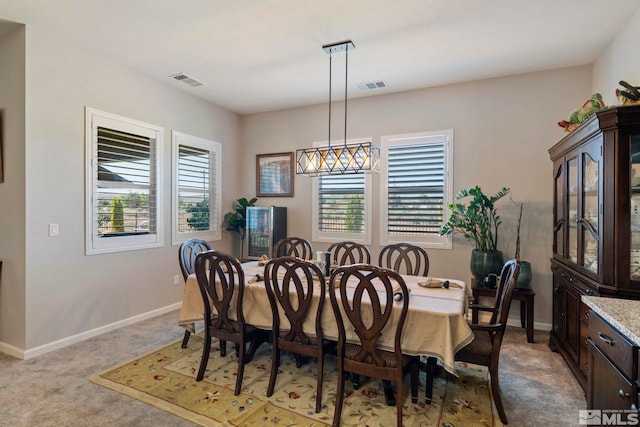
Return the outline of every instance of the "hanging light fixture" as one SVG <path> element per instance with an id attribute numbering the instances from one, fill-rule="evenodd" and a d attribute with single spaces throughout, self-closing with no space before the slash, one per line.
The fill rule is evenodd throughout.
<path id="1" fill-rule="evenodd" d="M 353 143 L 347 144 L 347 110 L 348 50 L 356 48 L 351 40 L 322 46 L 324 50 L 329 56 L 329 125 L 328 146 L 303 149 L 296 150 L 296 174 L 301 175 L 311 176 L 326 175 L 334 175 L 373 172 L 380 172 L 380 148 L 371 142 Z M 331 146 L 331 128 L 332 64 L 332 54 L 344 51 L 346 56 L 345 63 L 345 73 L 344 144 Z"/>

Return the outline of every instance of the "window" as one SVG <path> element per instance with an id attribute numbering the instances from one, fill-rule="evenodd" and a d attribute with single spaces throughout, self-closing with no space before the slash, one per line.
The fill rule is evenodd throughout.
<path id="1" fill-rule="evenodd" d="M 173 131 L 172 136 L 172 154 L 173 158 L 172 179 L 173 185 L 172 224 L 172 244 L 177 245 L 192 237 L 210 241 L 221 239 L 220 196 L 219 184 L 221 180 L 221 144 L 213 141 Z"/>
<path id="2" fill-rule="evenodd" d="M 439 231 L 447 212 L 447 207 L 452 199 L 452 185 L 449 173 L 452 169 L 452 158 L 453 130 L 446 131 L 430 132 L 382 137 L 381 145 L 381 156 L 384 167 L 381 176 L 381 196 L 380 207 L 381 245 L 400 242 L 414 243 L 425 247 L 442 248 L 451 248 L 451 236 L 439 236 Z"/>
<path id="3" fill-rule="evenodd" d="M 86 251 L 87 255 L 163 246 L 162 193 L 160 184 L 163 135 L 163 129 L 157 126 L 88 108 L 85 113 L 86 127 L 86 199 L 87 203 L 86 216 Z"/>
<path id="4" fill-rule="evenodd" d="M 350 240 L 365 244 L 371 244 L 371 231 L 370 210 L 371 174 L 345 174 L 343 175 L 322 175 L 313 178 L 313 186 L 316 196 L 312 198 L 312 219 L 313 223 L 312 240 L 322 242 L 332 242 Z M 362 142 L 365 140 L 350 140 L 346 143 Z M 316 146 L 328 145 L 325 143 L 316 143 Z"/>

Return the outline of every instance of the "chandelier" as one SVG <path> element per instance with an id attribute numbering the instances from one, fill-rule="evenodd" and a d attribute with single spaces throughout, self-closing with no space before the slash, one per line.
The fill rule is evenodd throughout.
<path id="1" fill-rule="evenodd" d="M 322 46 L 324 50 L 329 56 L 329 131 L 328 146 L 307 148 L 296 150 L 296 174 L 310 176 L 352 174 L 371 172 L 380 172 L 380 148 L 370 142 L 351 143 L 347 144 L 347 109 L 348 51 L 356 48 L 351 40 Z M 331 146 L 332 66 L 332 53 L 345 51 L 345 73 L 344 144 Z"/>

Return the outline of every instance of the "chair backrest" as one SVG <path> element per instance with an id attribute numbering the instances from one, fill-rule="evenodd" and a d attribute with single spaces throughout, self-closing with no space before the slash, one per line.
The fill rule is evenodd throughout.
<path id="1" fill-rule="evenodd" d="M 370 251 L 365 245 L 350 241 L 345 241 L 336 243 L 329 246 L 328 251 L 331 252 L 331 260 L 334 265 L 339 266 L 361 263 L 369 264 L 371 261 Z"/>
<path id="2" fill-rule="evenodd" d="M 304 321 L 311 315 L 315 316 L 315 334 L 318 342 L 322 342 L 321 314 L 324 306 L 325 294 L 325 277 L 320 268 L 311 261 L 293 257 L 279 257 L 269 261 L 265 267 L 265 285 L 272 310 L 274 331 L 279 332 L 281 327 L 281 321 L 278 306 L 282 309 L 289 323 L 289 331 L 281 337 L 289 341 L 295 341 L 308 345 L 312 342 L 303 329 Z M 313 304 L 314 295 L 319 296 L 318 305 L 314 308 Z"/>
<path id="3" fill-rule="evenodd" d="M 372 364 L 381 367 L 387 366 L 380 352 L 377 348 L 377 342 L 382 336 L 382 331 L 388 327 L 393 329 L 386 332 L 394 335 L 394 352 L 400 367 L 402 358 L 401 343 L 401 336 L 408 310 L 409 293 L 406 284 L 401 276 L 393 270 L 366 264 L 355 264 L 336 268 L 331 275 L 329 283 L 334 284 L 339 292 L 329 292 L 331 302 L 338 328 L 338 357 L 344 354 L 346 339 L 345 325 L 343 321 L 343 312 L 348 322 L 352 325 L 359 340 L 360 352 L 352 359 L 358 362 Z M 392 311 L 399 306 L 400 312 L 396 322 L 390 323 Z M 400 302 L 394 302 L 393 293 L 399 289 L 403 296 Z"/>
<path id="4" fill-rule="evenodd" d="M 244 326 L 244 318 L 242 308 L 245 280 L 243 268 L 238 259 L 231 255 L 215 250 L 198 253 L 195 262 L 195 271 L 204 304 L 204 319 L 212 319 L 212 311 L 216 316 L 212 325 L 215 329 L 238 333 L 229 314 L 235 309 L 235 316 L 238 323 Z M 235 292 L 236 304 L 232 308 L 232 301 Z"/>
<path id="5" fill-rule="evenodd" d="M 311 243 L 305 239 L 297 237 L 288 237 L 277 242 L 274 248 L 274 257 L 292 256 L 304 259 L 313 259 L 313 251 Z"/>
<path id="6" fill-rule="evenodd" d="M 520 263 L 515 259 L 511 259 L 505 263 L 501 271 L 499 283 L 499 287 L 496 293 L 496 309 L 492 315 L 490 323 L 493 324 L 499 323 L 506 327 L 507 320 L 513 295 L 520 269 Z"/>
<path id="7" fill-rule="evenodd" d="M 194 267 L 195 259 L 198 254 L 204 251 L 210 250 L 212 249 L 210 245 L 207 241 L 198 239 L 191 239 L 184 242 L 180 245 L 178 253 L 179 263 L 185 282 L 186 282 L 188 275 L 195 273 Z"/>
<path id="8" fill-rule="evenodd" d="M 428 276 L 429 266 L 429 259 L 426 251 L 421 247 L 405 243 L 386 245 L 381 251 L 379 257 L 379 266 L 386 268 L 390 268 L 401 274 L 405 274 L 417 276 Z"/>

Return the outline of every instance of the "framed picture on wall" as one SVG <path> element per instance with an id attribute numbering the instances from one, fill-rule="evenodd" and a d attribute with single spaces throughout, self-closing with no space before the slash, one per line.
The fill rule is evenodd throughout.
<path id="1" fill-rule="evenodd" d="M 263 154 L 256 155 L 256 197 L 293 197 L 294 193 L 293 165 L 294 153 L 289 151 L 288 153 Z"/>

